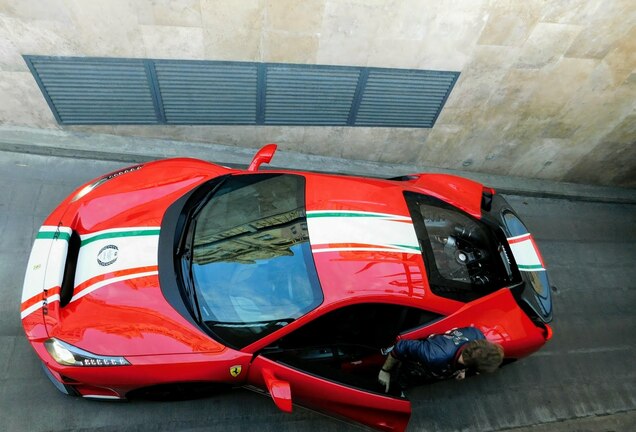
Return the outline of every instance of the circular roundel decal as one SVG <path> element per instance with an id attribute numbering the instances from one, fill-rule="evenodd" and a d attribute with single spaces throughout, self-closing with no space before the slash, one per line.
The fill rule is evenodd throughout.
<path id="1" fill-rule="evenodd" d="M 107 266 L 113 264 L 117 260 L 118 256 L 118 250 L 117 246 L 113 245 L 105 245 L 99 252 L 97 256 L 97 262 L 102 266 Z"/>

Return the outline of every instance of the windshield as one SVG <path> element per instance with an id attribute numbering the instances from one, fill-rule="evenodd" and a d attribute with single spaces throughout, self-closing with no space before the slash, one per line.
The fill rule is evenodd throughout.
<path id="1" fill-rule="evenodd" d="M 322 302 L 322 293 L 318 283 L 309 243 L 304 204 L 304 178 L 296 175 L 267 174 L 229 176 L 213 194 L 204 201 L 192 216 L 188 230 L 189 253 L 183 255 L 188 264 L 196 295 L 193 308 L 197 309 L 201 320 L 219 340 L 234 348 L 242 348 L 285 325 L 316 307 Z M 184 271 L 184 280 L 189 274 Z"/>

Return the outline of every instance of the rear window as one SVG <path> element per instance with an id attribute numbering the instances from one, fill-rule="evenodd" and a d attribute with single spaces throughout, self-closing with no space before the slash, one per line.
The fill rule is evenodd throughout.
<path id="1" fill-rule="evenodd" d="M 483 296 L 508 285 L 512 277 L 507 250 L 495 228 L 433 197 L 406 191 L 405 196 L 423 253 L 430 286 L 434 294 L 460 301 L 469 301 Z"/>

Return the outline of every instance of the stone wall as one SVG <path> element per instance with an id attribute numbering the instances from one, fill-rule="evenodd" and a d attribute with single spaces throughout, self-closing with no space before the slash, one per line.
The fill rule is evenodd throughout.
<path id="1" fill-rule="evenodd" d="M 59 128 L 21 56 L 25 54 L 122 57 L 227 60 L 413 68 L 461 71 L 461 76 L 433 129 L 386 128 L 227 126 L 76 126 L 63 129 L 124 135 L 161 137 L 258 148 L 265 142 L 278 142 L 281 148 L 322 155 L 388 162 L 403 162 L 528 177 L 636 187 L 636 7 L 633 0 L 252 0 L 0 0 L 0 124 L 45 128 Z"/>

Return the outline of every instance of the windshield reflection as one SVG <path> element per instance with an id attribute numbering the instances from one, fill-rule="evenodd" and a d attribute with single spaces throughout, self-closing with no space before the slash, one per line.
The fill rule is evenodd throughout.
<path id="1" fill-rule="evenodd" d="M 230 177 L 200 212 L 195 221 L 192 256 L 192 273 L 203 322 L 221 339 L 230 345 L 242 347 L 278 329 L 316 307 L 322 300 L 322 293 L 318 284 L 310 248 L 304 204 L 304 178 L 294 175 L 257 174 Z"/>

